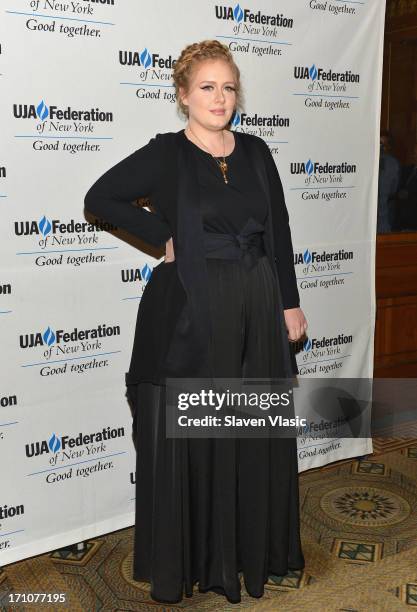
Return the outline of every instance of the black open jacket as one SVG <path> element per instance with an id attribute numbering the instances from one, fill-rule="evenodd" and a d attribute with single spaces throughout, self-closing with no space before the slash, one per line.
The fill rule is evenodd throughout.
<path id="1" fill-rule="evenodd" d="M 147 243 L 156 247 L 163 246 L 172 235 L 176 264 L 161 263 L 155 267 L 143 294 L 139 308 L 131 364 L 125 380 L 129 386 L 145 380 L 163 385 L 165 377 L 212 377 L 209 350 L 210 324 L 207 273 L 203 243 L 203 225 L 199 202 L 199 190 L 194 157 L 182 131 L 158 134 L 145 145 L 114 166 L 95 182 L 85 196 L 85 207 L 90 213 L 127 231 Z M 269 210 L 264 237 L 265 250 L 275 276 L 280 336 L 277 340 L 282 346 L 282 367 L 277 377 L 292 377 L 297 371 L 294 353 L 290 347 L 282 310 L 299 306 L 299 301 L 288 215 L 281 182 L 275 163 L 267 145 L 262 139 L 252 135 L 235 132 L 254 166 L 260 185 L 266 196 Z M 155 213 L 133 206 L 132 202 L 142 197 L 149 197 Z"/>

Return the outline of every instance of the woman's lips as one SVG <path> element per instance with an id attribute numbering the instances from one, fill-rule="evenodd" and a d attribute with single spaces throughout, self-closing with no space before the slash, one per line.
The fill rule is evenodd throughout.
<path id="1" fill-rule="evenodd" d="M 215 110 L 209 111 L 216 115 L 223 115 L 225 114 L 225 110 L 223 109 L 217 109 L 219 110 Z"/>

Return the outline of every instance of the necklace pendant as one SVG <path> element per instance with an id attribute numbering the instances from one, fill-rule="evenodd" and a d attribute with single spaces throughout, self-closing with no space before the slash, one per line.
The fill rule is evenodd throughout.
<path id="1" fill-rule="evenodd" d="M 225 184 L 229 183 L 228 182 L 226 174 L 228 167 L 227 168 L 227 163 L 224 161 L 220 161 L 219 164 L 220 169 L 222 173 Z"/>

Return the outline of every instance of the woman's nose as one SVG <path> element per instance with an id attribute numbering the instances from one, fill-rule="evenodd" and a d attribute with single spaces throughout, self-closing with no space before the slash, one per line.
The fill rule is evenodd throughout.
<path id="1" fill-rule="evenodd" d="M 216 100 L 220 101 L 224 101 L 224 93 L 222 89 L 217 89 L 216 92 Z"/>

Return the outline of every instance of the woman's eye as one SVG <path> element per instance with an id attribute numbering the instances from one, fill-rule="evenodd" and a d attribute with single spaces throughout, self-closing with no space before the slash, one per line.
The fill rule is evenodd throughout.
<path id="1" fill-rule="evenodd" d="M 235 91 L 237 90 L 233 87 L 231 86 L 227 86 L 224 88 L 228 91 Z M 204 90 L 213 89 L 213 86 L 209 85 L 205 86 L 202 86 L 203 91 Z"/>

